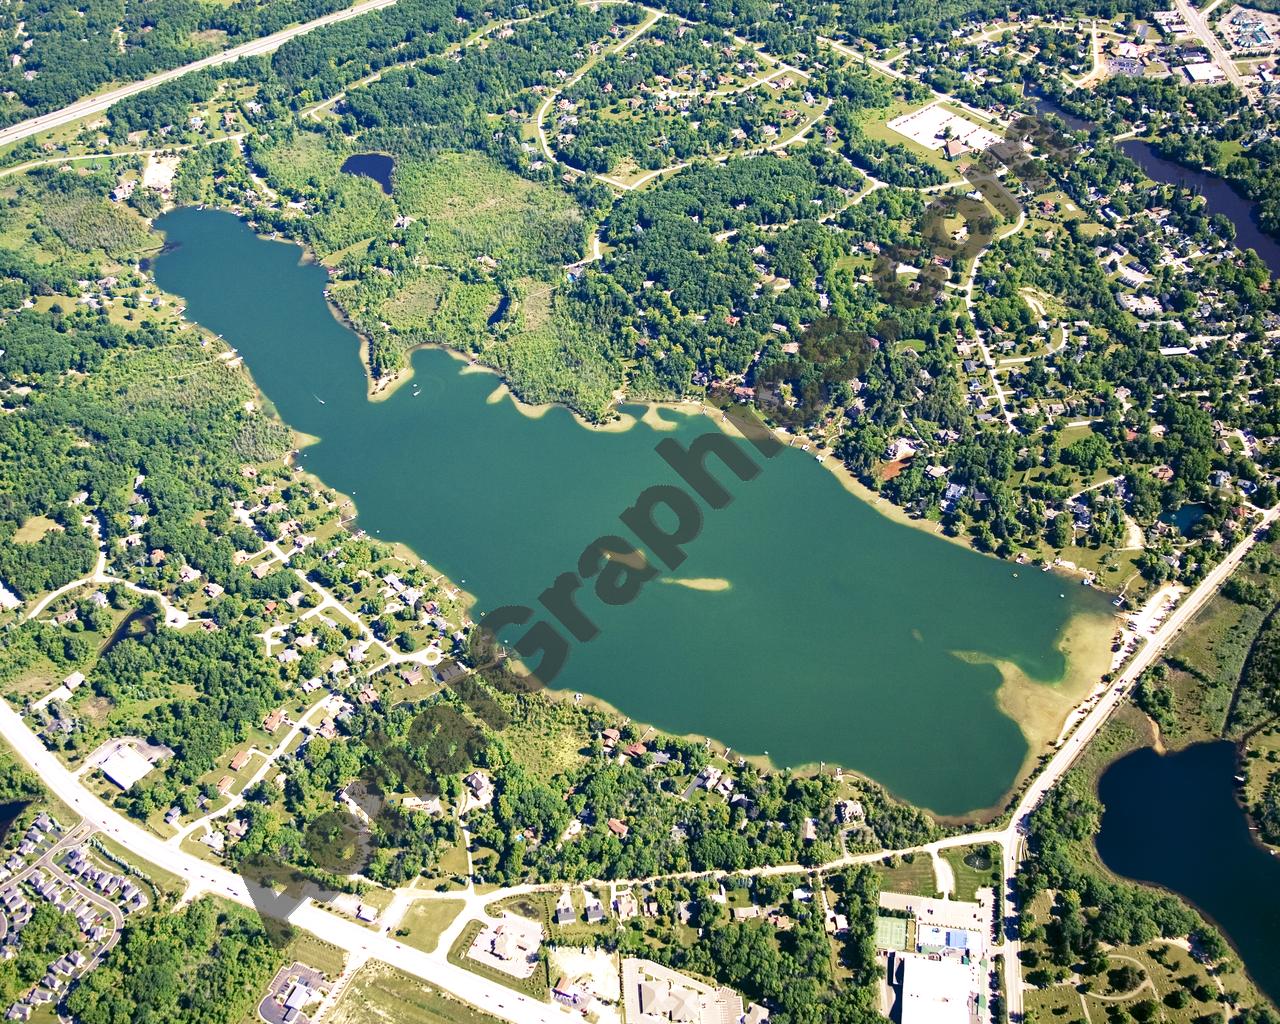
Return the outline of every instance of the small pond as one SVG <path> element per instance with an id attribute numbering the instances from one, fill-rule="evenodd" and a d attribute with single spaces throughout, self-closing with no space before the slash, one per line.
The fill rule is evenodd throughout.
<path id="1" fill-rule="evenodd" d="M 0 803 L 0 840 L 4 839 L 13 825 L 27 805 L 25 802 L 15 801 L 6 803 Z"/>
<path id="2" fill-rule="evenodd" d="M 395 163 L 391 156 L 380 153 L 368 153 L 366 154 L 353 154 L 346 159 L 340 168 L 342 172 L 371 178 L 379 184 L 383 192 L 388 195 L 392 195 L 392 177 Z"/>
<path id="3" fill-rule="evenodd" d="M 1201 503 L 1185 503 L 1175 510 L 1163 513 L 1159 518 L 1161 522 L 1175 527 L 1183 536 L 1189 536 L 1191 531 L 1195 526 L 1208 512 L 1208 507 Z"/>

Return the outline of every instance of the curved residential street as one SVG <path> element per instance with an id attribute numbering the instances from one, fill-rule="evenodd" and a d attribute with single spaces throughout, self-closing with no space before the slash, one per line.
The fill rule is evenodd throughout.
<path id="1" fill-rule="evenodd" d="M 375 931 L 306 900 L 286 915 L 289 922 L 345 949 L 354 965 L 375 957 L 507 1020 L 535 1022 L 563 1020 L 558 1010 L 447 962 L 447 953 L 467 921 L 486 917 L 486 904 L 554 886 L 529 884 L 504 888 L 482 895 L 470 887 L 462 892 L 439 893 L 398 889 Z M 1029 783 L 1006 827 L 956 835 L 906 850 L 847 855 L 820 866 L 827 869 L 879 861 L 890 853 L 924 853 L 937 865 L 939 850 L 981 843 L 1000 844 L 1004 885 L 1000 912 L 1009 1020 L 1019 1022 L 1024 1016 L 1024 991 L 1019 958 L 1018 906 L 1012 882 L 1024 855 L 1030 816 L 1050 789 L 1063 777 L 1118 706 L 1129 696 L 1140 675 L 1160 657 L 1194 615 L 1206 604 L 1280 515 L 1280 505 L 1264 512 L 1257 526 L 1189 593 L 1115 677 L 1087 711 L 1062 738 L 1054 755 Z M 142 859 L 186 880 L 185 900 L 209 892 L 260 910 L 272 900 L 262 889 L 252 892 L 245 877 L 182 851 L 181 841 L 199 827 L 235 808 L 236 803 L 192 824 L 168 842 L 136 824 L 103 803 L 51 752 L 12 707 L 0 701 L 0 734 L 39 775 L 47 787 L 90 826 L 112 837 Z M 441 898 L 464 901 L 464 908 L 445 931 L 435 952 L 429 955 L 388 937 L 414 902 Z M 785 864 L 732 872 L 696 872 L 600 883 L 618 885 L 677 878 L 774 875 L 813 871 L 813 867 Z M 93 574 L 58 589 L 36 604 L 26 616 L 32 618 L 59 596 L 87 583 L 121 582 L 142 593 L 151 593 L 107 574 L 105 552 L 101 552 Z M 337 603 L 326 590 L 300 573 L 300 579 L 326 602 Z M 289 555 L 273 543 L 268 546 L 274 558 L 288 566 Z M 261 778 L 275 761 L 268 757 L 253 778 Z M 166 606 L 166 619 L 179 610 Z M 292 737 L 307 718 L 293 726 Z M 945 889 L 945 872 L 938 877 Z"/>
<path id="2" fill-rule="evenodd" d="M 183 852 L 119 814 L 96 797 L 50 752 L 8 703 L 0 702 L 0 732 L 24 761 L 31 765 L 48 789 L 84 821 L 129 850 L 133 854 L 185 880 L 188 899 L 209 892 L 252 908 L 268 902 L 271 897 L 259 891 L 256 904 L 247 881 L 242 876 Z M 288 922 L 362 958 L 376 958 L 448 992 L 500 1018 L 522 1024 L 563 1024 L 563 1015 L 555 1006 L 534 1000 L 447 962 L 447 945 L 429 955 L 306 901 L 288 916 Z M 482 912 L 482 905 L 502 896 L 501 892 L 482 897 L 471 893 L 466 912 Z"/>
<path id="3" fill-rule="evenodd" d="M 374 931 L 307 901 L 287 915 L 289 922 L 345 949 L 357 964 L 375 957 L 504 1019 L 522 1022 L 562 1022 L 562 1012 L 447 962 L 447 953 L 453 939 L 469 919 L 485 916 L 483 907 L 503 898 L 549 887 L 529 884 L 505 888 L 481 895 L 472 890 L 444 893 L 400 889 L 379 924 L 385 931 Z M 1014 877 L 1023 854 L 1029 815 L 1066 772 L 1146 670 L 1212 596 L 1280 514 L 1280 506 L 1265 512 L 1259 525 L 1186 597 L 1122 671 L 1067 737 L 1042 772 L 1031 781 L 1007 827 L 957 835 L 897 853 L 919 852 L 934 856 L 943 849 L 993 841 L 1001 845 L 1006 888 L 1003 895 L 1004 945 L 1010 1020 L 1023 1019 L 1023 989 L 1018 957 L 1016 896 L 1007 882 Z M 101 801 L 50 751 L 14 709 L 0 701 L 0 734 L 41 778 L 47 787 L 87 823 L 128 848 L 133 854 L 187 881 L 187 899 L 209 892 L 252 907 L 266 898 L 260 890 L 256 904 L 244 877 L 185 852 L 129 820 Z M 427 954 L 395 941 L 387 935 L 414 901 L 433 899 L 463 900 L 465 906 L 446 933 L 435 953 Z M 789 864 L 724 874 L 771 875 L 812 871 L 811 867 Z M 821 867 L 830 868 L 881 860 L 888 851 L 844 856 Z M 634 885 L 657 879 L 632 879 Z"/>
<path id="4" fill-rule="evenodd" d="M 310 899 L 281 898 L 241 874 L 189 852 L 182 845 L 241 807 L 244 790 L 271 773 L 294 739 L 317 719 L 338 709 L 340 699 L 331 695 L 306 709 L 270 751 L 253 748 L 260 763 L 230 802 L 182 827 L 167 841 L 108 805 L 81 781 L 90 771 L 69 769 L 7 701 L 0 700 L 0 736 L 80 822 L 66 821 L 67 835 L 28 869 L 40 868 L 73 888 L 80 885 L 54 863 L 55 855 L 99 832 L 140 860 L 183 881 L 183 903 L 208 893 L 266 914 L 274 906 L 289 923 L 345 951 L 346 968 L 324 1000 L 320 1016 L 336 1004 L 357 969 L 374 958 L 501 1019 L 526 1024 L 565 1024 L 566 1012 L 554 1002 L 542 1002 L 448 961 L 452 944 L 472 920 L 492 920 L 484 908 L 505 898 L 561 888 L 566 882 L 520 884 L 481 893 L 471 884 L 457 892 L 407 888 L 392 891 L 390 903 L 372 928 Z M 988 842 L 1000 845 L 1004 890 L 999 896 L 997 953 L 1003 956 L 1008 1019 L 1016 1024 L 1025 1021 L 1025 991 L 1020 959 L 1019 907 L 1013 881 L 1026 854 L 1031 814 L 1071 769 L 1117 709 L 1129 698 L 1143 673 L 1157 662 L 1280 517 L 1279 506 L 1262 512 L 1257 526 L 1176 606 L 1102 689 L 1095 688 L 1069 716 L 1047 762 L 1027 781 L 1008 822 L 905 849 L 844 855 L 820 865 L 781 864 L 735 871 L 703 871 L 607 881 L 588 879 L 572 883 L 615 889 L 666 880 L 804 874 L 881 861 L 889 855 L 928 854 L 939 890 L 954 895 L 955 873 L 939 852 Z M 396 4 L 396 0 L 361 0 L 347 8 L 238 45 L 0 129 L 0 147 L 106 112 L 113 104 L 193 72 L 268 53 L 302 34 Z M 323 585 L 289 564 L 293 553 L 269 540 L 270 561 L 297 573 L 300 588 L 318 598 L 304 618 L 332 611 L 355 620 L 364 648 L 380 655 L 379 666 L 438 663 L 439 650 L 400 651 L 380 638 Z M 97 523 L 91 523 L 100 551 L 91 571 L 31 604 L 22 617 L 32 621 L 78 587 L 118 585 L 158 601 L 168 627 L 183 629 L 193 621 L 163 594 L 113 575 Z M 558 160 L 547 125 L 559 97 L 605 56 L 622 54 L 664 17 L 689 24 L 679 15 L 642 5 L 645 16 L 633 29 L 548 92 L 532 115 L 539 152 L 548 161 Z M 463 908 L 444 930 L 431 954 L 396 940 L 395 931 L 415 902 L 459 901 Z M 1204 12 L 1184 0 L 1172 4 L 1235 87 L 1244 81 Z M 999 412 L 1009 432 L 1019 431 L 998 369 L 1030 360 L 1032 356 L 995 360 L 983 332 L 975 337 Z M 893 80 L 904 79 L 903 72 L 844 43 L 820 37 L 822 45 Z M 738 91 L 752 90 L 785 72 L 804 79 L 810 76 L 735 36 L 734 42 L 753 49 L 768 67 Z M 0 177 L 40 166 L 156 152 L 130 148 L 114 154 L 35 157 L 0 172 Z M 111 902 L 85 889 L 85 895 L 109 916 L 115 929 L 94 956 L 101 960 L 118 940 L 126 918 Z M 625 193 L 689 165 L 680 162 L 624 181 L 597 173 L 593 177 Z M 948 285 L 972 312 L 977 273 L 988 248 L 974 257 L 962 284 Z M 804 138 L 828 111 L 826 106 L 793 136 L 739 156 L 783 149 Z M 996 131 L 1001 121 L 936 90 L 933 102 L 946 101 Z M 452 54 L 499 27 L 543 16 L 538 13 L 494 24 L 447 51 Z M 1097 23 L 1091 29 L 1092 79 L 1103 70 Z M 1009 237 L 1030 223 L 1020 207 L 1017 219 L 992 241 Z M 886 183 L 869 177 L 865 189 L 849 200 L 846 210 Z M 308 116 L 330 108 L 344 93 L 340 92 L 303 111 Z M 968 187 L 964 180 L 922 187 L 920 193 Z M 268 654 L 279 637 L 274 626 L 261 635 Z M 600 259 L 600 237 L 592 235 L 592 259 Z M 375 81 L 388 69 L 381 68 L 353 85 Z M 577 0 L 581 3 L 616 3 L 622 0 Z M 241 513 L 248 529 L 255 526 L 247 513 Z M 839 211 L 829 211 L 818 219 L 831 220 Z M 716 237 L 722 242 L 738 229 Z M 709 159 L 728 160 L 728 152 Z"/>

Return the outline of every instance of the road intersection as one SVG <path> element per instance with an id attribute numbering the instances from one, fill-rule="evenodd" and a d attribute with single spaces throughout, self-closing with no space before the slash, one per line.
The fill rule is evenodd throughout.
<path id="1" fill-rule="evenodd" d="M 450 963 L 446 953 L 467 922 L 486 915 L 485 906 L 503 898 L 561 886 L 555 885 L 519 885 L 481 894 L 474 889 L 444 893 L 413 889 L 397 890 L 376 931 L 308 900 L 291 910 L 288 922 L 345 950 L 349 966 L 326 1004 L 330 1006 L 355 969 L 369 959 L 379 959 L 500 1018 L 519 1022 L 563 1022 L 563 1014 L 553 1005 L 537 1001 Z M 1024 856 L 1030 815 L 1053 786 L 1074 766 L 1084 749 L 1133 689 L 1139 679 L 1228 578 L 1280 512 L 1280 507 L 1264 512 L 1260 526 L 1232 550 L 1178 606 L 1129 661 L 1065 736 L 1041 771 L 1030 780 L 1006 826 L 949 837 L 906 850 L 847 855 L 819 867 L 823 870 L 879 861 L 892 853 L 924 853 L 935 859 L 940 850 L 995 842 L 1001 846 L 1005 888 L 1002 898 L 1003 945 L 1009 1016 L 1014 1022 L 1024 1019 L 1024 992 L 1019 960 L 1018 907 L 1012 881 Z M 98 798 L 43 743 L 15 709 L 0 700 L 0 734 L 40 777 L 48 789 L 82 819 L 81 830 L 96 830 L 118 842 L 137 857 L 184 880 L 184 901 L 209 893 L 258 909 L 272 900 L 241 875 L 182 850 L 181 839 L 167 841 L 121 815 Z M 396 0 L 367 0 L 343 11 L 259 39 L 1 130 L 1 146 L 106 110 L 112 103 L 193 71 L 272 50 L 306 31 L 391 5 Z M 390 934 L 413 902 L 434 899 L 463 900 L 464 907 L 430 955 L 396 941 Z M 107 574 L 105 554 L 89 576 L 57 590 L 29 610 L 31 619 L 61 595 L 87 583 L 119 583 L 146 594 L 160 597 L 169 625 L 181 625 L 164 597 Z M 1202 38 L 1234 82 L 1240 77 L 1200 15 L 1181 0 L 1174 0 L 1190 28 Z M 666 879 L 734 875 L 775 875 L 811 872 L 816 868 L 786 864 L 735 872 L 702 872 L 600 884 L 637 885 Z M 824 40 L 835 50 L 896 79 L 901 73 L 840 43 Z M 550 96 L 536 118 L 541 146 L 550 153 L 542 121 L 550 107 Z M 378 644 L 392 664 L 419 659 Z M 621 51 L 654 22 L 648 19 L 616 47 Z M 978 260 L 974 261 L 965 291 L 970 302 Z M 286 565 L 289 556 L 273 544 L 273 553 Z M 995 391 L 1004 409 L 1000 383 L 991 372 Z M 966 105 L 958 104 L 969 113 L 988 118 Z M 254 777 L 264 775 L 270 761 Z"/>
<path id="2" fill-rule="evenodd" d="M 1186 0 L 1174 0 L 1174 6 L 1193 35 L 1202 43 L 1223 72 L 1227 80 L 1238 89 L 1244 89 L 1244 80 L 1222 42 L 1209 24 L 1204 13 Z"/>
<path id="3" fill-rule="evenodd" d="M 288 915 L 289 923 L 344 949 L 356 964 L 376 958 L 506 1020 L 537 1023 L 563 1020 L 559 1010 L 449 963 L 447 953 L 452 940 L 469 919 L 488 916 L 483 908 L 492 902 L 557 886 L 529 884 L 503 888 L 481 895 L 473 887 L 461 892 L 438 893 L 420 890 L 397 890 L 377 932 L 306 899 Z M 988 842 L 999 843 L 1006 882 L 1003 896 L 1004 942 L 1010 1020 L 1022 1020 L 1023 994 L 1018 958 L 1017 901 L 1011 882 L 1022 859 L 1030 815 L 1051 788 L 1064 776 L 1139 679 L 1219 588 L 1280 515 L 1280 506 L 1264 513 L 1257 528 L 1225 557 L 1167 618 L 1067 736 L 1019 800 L 1010 822 L 1002 828 L 955 835 L 907 850 L 848 855 L 820 866 L 824 870 L 877 861 L 892 853 L 924 853 L 934 858 L 940 850 Z M 14 708 L 0 701 L 0 734 L 40 777 L 48 789 L 87 824 L 125 847 L 134 855 L 182 879 L 187 887 L 184 900 L 209 893 L 255 908 L 270 905 L 272 898 L 234 871 L 204 861 L 134 823 L 103 802 L 49 750 Z M 431 955 L 398 942 L 388 934 L 414 901 L 431 899 L 461 899 L 465 907 Z M 730 875 L 774 875 L 809 872 L 815 868 L 787 863 L 739 872 L 694 873 L 627 880 L 632 886 L 665 879 Z"/>

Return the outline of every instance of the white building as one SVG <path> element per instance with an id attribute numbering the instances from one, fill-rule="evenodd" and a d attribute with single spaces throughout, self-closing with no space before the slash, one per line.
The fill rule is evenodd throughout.
<path id="1" fill-rule="evenodd" d="M 972 970 L 956 959 L 935 960 L 917 956 L 904 956 L 902 972 L 901 1024 L 969 1024 Z"/>
<path id="2" fill-rule="evenodd" d="M 126 792 L 150 772 L 154 766 L 133 747 L 122 743 L 115 748 L 99 765 L 101 772 L 112 782 Z"/>
<path id="3" fill-rule="evenodd" d="M 1221 68 L 1214 62 L 1200 62 L 1186 65 L 1182 69 L 1192 83 L 1197 84 L 1209 84 L 1225 80 L 1225 75 Z"/>

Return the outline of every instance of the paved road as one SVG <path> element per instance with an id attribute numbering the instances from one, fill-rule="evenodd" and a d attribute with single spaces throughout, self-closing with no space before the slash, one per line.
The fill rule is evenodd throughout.
<path id="1" fill-rule="evenodd" d="M 818 41 L 827 45 L 842 55 L 858 61 L 895 80 L 906 80 L 906 75 L 886 62 L 868 57 L 859 50 L 830 38 L 819 36 Z M 975 107 L 947 93 L 931 89 L 934 101 L 942 101 L 957 107 L 974 116 L 984 126 L 1000 122 L 992 114 Z"/>
<path id="2" fill-rule="evenodd" d="M 988 374 L 1000 411 L 1009 431 L 1017 432 L 1013 412 L 1010 408 L 1007 395 L 1002 386 L 997 374 L 996 363 L 992 356 L 984 334 L 975 324 L 975 338 L 980 348 L 984 367 Z M 1027 222 L 1026 213 L 1019 203 L 1019 212 L 1017 220 L 1005 230 L 993 237 L 991 245 L 976 255 L 972 262 L 963 292 L 964 301 L 972 319 L 975 305 L 973 296 L 976 282 L 976 278 L 982 259 L 995 244 L 1008 238 L 1017 233 Z"/>
<path id="3" fill-rule="evenodd" d="M 78 978 L 88 973 L 102 961 L 119 940 L 124 923 L 124 914 L 116 903 L 86 886 L 79 880 L 56 864 L 57 859 L 72 848 L 83 844 L 94 834 L 92 826 L 81 822 L 57 839 L 47 851 L 18 872 L 5 882 L 6 889 L 28 879 L 38 869 L 62 885 L 70 887 L 72 891 L 94 906 L 109 918 L 112 926 L 110 933 L 94 951 L 88 962 L 77 974 Z"/>
<path id="4" fill-rule="evenodd" d="M 243 44 L 177 68 L 162 72 L 142 80 L 124 85 L 100 95 L 79 100 L 57 111 L 41 115 L 0 130 L 0 145 L 6 145 L 91 115 L 101 113 L 118 101 L 189 73 L 247 57 L 272 52 L 288 40 L 317 28 L 343 21 L 394 4 L 396 0 L 364 0 L 354 6 Z"/>
<path id="5" fill-rule="evenodd" d="M 343 703 L 342 697 L 328 693 L 297 720 L 269 753 L 262 751 L 255 746 L 250 749 L 262 756 L 262 763 L 233 797 L 224 805 L 178 828 L 177 832 L 166 841 L 171 845 L 179 848 L 184 840 L 202 830 L 208 830 L 214 821 L 232 815 L 245 801 L 245 794 L 261 781 L 281 757 L 288 753 L 291 743 L 315 717 L 338 713 Z"/>
<path id="6" fill-rule="evenodd" d="M 1004 947 L 1008 1006 L 1011 1021 L 1022 1021 L 1024 1012 L 1023 984 L 1018 956 L 1017 904 L 1009 884 L 1023 857 L 1029 817 L 1051 788 L 1069 771 L 1085 748 L 1124 699 L 1130 695 L 1140 675 L 1158 659 L 1196 614 L 1215 594 L 1269 527 L 1280 518 L 1280 505 L 1265 512 L 1259 526 L 1234 548 L 1178 606 L 1138 652 L 1112 681 L 1106 692 L 1070 735 L 1042 772 L 1031 783 L 1016 808 L 1010 824 L 998 838 L 1002 846 L 1006 885 L 1004 913 L 1006 942 Z"/>
<path id="7" fill-rule="evenodd" d="M 98 799 L 51 753 L 7 702 L 0 701 L 0 733 L 39 776 L 45 786 L 86 822 L 143 859 L 187 881 L 189 897 L 209 892 L 251 908 L 271 898 L 258 890 L 256 905 L 247 882 L 242 876 L 181 851 L 127 819 Z M 564 1024 L 564 1016 L 558 1008 L 527 997 L 447 962 L 447 947 L 428 955 L 307 901 L 287 916 L 290 923 L 362 958 L 376 958 L 440 988 L 500 1018 L 523 1024 Z"/>
<path id="8" fill-rule="evenodd" d="M 1211 28 L 1204 14 L 1186 0 L 1174 0 L 1174 5 L 1191 31 L 1210 53 L 1213 59 L 1223 71 L 1228 81 L 1241 90 L 1244 86 L 1244 79 L 1236 68 L 1221 40 Z"/>
<path id="9" fill-rule="evenodd" d="M 1005 878 L 1012 880 L 1023 857 L 1027 820 L 1048 791 L 1061 779 L 1145 671 L 1229 577 L 1265 531 L 1280 518 L 1280 506 L 1265 512 L 1257 529 L 1231 551 L 1181 603 L 1108 688 L 1024 793 L 1008 827 L 952 836 L 914 849 L 932 856 L 941 849 L 995 841 L 1002 846 Z M 211 892 L 254 907 L 248 881 L 239 875 L 185 853 L 120 815 L 87 790 L 6 702 L 0 701 L 0 734 L 27 762 L 51 791 L 83 819 L 143 859 L 186 880 L 188 897 Z M 448 963 L 446 942 L 434 954 L 425 954 L 308 902 L 289 915 L 289 922 L 347 950 L 358 961 L 372 957 L 394 965 L 504 1019 L 521 1022 L 563 1022 L 561 1012 Z M 1018 907 L 1008 884 L 1003 899 L 1007 996 L 1011 1020 L 1022 1020 L 1023 992 L 1016 927 Z M 525 884 L 479 896 L 472 889 L 464 893 L 397 895 L 396 919 L 413 899 L 463 898 L 466 918 L 481 912 L 486 902 L 547 887 Z M 870 861 L 884 857 L 884 852 L 843 857 L 823 868 Z M 769 875 L 809 870 L 798 865 L 778 865 L 742 873 Z M 462 923 L 461 918 L 450 931 L 451 936 Z"/>

